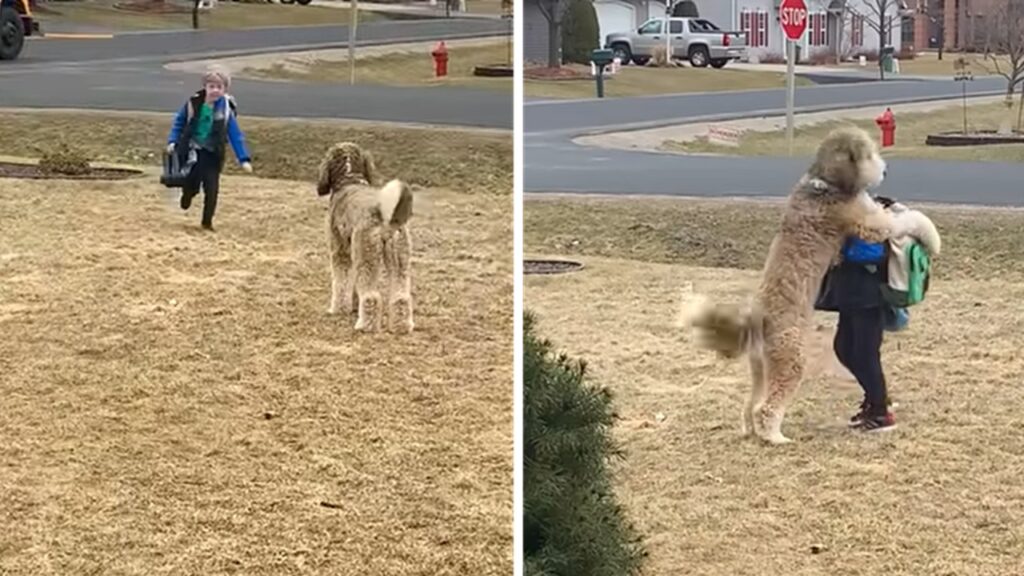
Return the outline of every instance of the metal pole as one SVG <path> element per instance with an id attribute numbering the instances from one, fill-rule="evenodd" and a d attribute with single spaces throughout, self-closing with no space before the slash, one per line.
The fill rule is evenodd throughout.
<path id="1" fill-rule="evenodd" d="M 604 98 L 603 79 L 603 74 L 604 66 L 597 66 L 597 98 Z"/>
<path id="2" fill-rule="evenodd" d="M 795 79 L 795 42 L 787 39 L 787 87 L 786 106 L 787 110 L 786 115 L 786 136 L 789 156 L 793 156 L 794 122 Z"/>
<path id="3" fill-rule="evenodd" d="M 358 21 L 358 0 L 352 0 L 351 7 L 351 20 L 349 40 L 348 53 L 350 65 L 350 84 L 354 86 L 356 77 L 356 58 L 355 53 L 356 37 Z"/>

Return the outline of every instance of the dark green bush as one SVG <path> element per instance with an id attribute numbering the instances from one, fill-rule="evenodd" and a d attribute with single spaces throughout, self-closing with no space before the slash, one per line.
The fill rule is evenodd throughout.
<path id="1" fill-rule="evenodd" d="M 680 17 L 699 18 L 699 12 L 695 2 L 691 0 L 685 0 L 674 5 L 672 11 L 672 17 Z"/>
<path id="2" fill-rule="evenodd" d="M 537 339 L 533 334 L 534 318 L 528 312 L 524 319 L 524 536 L 525 572 L 527 576 L 626 576 L 638 573 L 644 553 L 640 542 L 615 499 L 607 469 L 608 459 L 621 456 L 609 433 L 615 417 L 611 409 L 611 393 L 606 389 L 586 385 L 585 362 L 571 362 L 565 355 L 554 356 L 549 341 Z"/>
<path id="3" fill-rule="evenodd" d="M 568 0 L 569 4 L 562 23 L 562 58 L 564 63 L 571 63 L 588 64 L 591 60 L 591 52 L 600 47 L 599 29 L 597 16 L 591 0 Z"/>

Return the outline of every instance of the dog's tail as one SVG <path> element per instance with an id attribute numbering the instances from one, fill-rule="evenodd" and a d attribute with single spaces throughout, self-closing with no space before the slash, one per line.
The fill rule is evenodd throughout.
<path id="1" fill-rule="evenodd" d="M 699 296 L 685 312 L 685 322 L 693 332 L 694 340 L 699 347 L 717 352 L 722 357 L 731 359 L 736 358 L 750 351 L 752 347 L 763 338 L 763 316 L 760 306 L 754 303 L 744 307 L 734 304 L 726 304 L 713 302 L 705 296 Z"/>
<path id="2" fill-rule="evenodd" d="M 412 209 L 413 197 L 410 187 L 403 181 L 395 179 L 387 183 L 379 190 L 378 200 L 383 223 L 398 226 L 404 225 L 412 216 Z"/>

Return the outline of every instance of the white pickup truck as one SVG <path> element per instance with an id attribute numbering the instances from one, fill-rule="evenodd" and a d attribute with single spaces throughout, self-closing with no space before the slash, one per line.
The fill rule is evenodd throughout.
<path id="1" fill-rule="evenodd" d="M 705 67 L 709 65 L 716 68 L 722 68 L 731 60 L 737 60 L 745 55 L 747 43 L 746 33 L 739 31 L 724 31 L 708 20 L 700 18 L 674 17 L 668 19 L 668 26 L 673 58 L 687 60 L 695 67 Z M 649 19 L 635 31 L 620 32 L 607 34 L 604 47 L 613 51 L 623 65 L 631 61 L 638 65 L 644 65 L 652 56 L 656 46 L 666 46 L 665 17 Z"/>

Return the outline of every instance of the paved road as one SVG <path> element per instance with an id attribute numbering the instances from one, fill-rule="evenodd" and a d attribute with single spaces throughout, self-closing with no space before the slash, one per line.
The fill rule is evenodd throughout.
<path id="1" fill-rule="evenodd" d="M 189 31 L 127 34 L 104 40 L 37 40 L 27 46 L 24 60 L 0 64 L 0 107 L 78 108 L 157 111 L 172 112 L 197 84 L 195 75 L 166 70 L 163 66 L 166 62 L 218 55 L 346 46 L 348 31 L 346 26 L 317 26 L 311 27 L 216 31 Z M 304 85 L 237 79 L 231 90 L 239 99 L 240 113 L 251 116 L 296 117 L 322 117 L 511 129 L 513 120 L 513 98 L 511 92 L 454 88 L 414 88 L 363 85 L 309 84 Z M 359 27 L 360 42 L 380 44 L 487 36 L 509 32 L 508 21 L 450 19 L 367 23 Z"/>
<path id="2" fill-rule="evenodd" d="M 324 47 L 347 47 L 350 28 L 346 25 L 325 25 L 224 30 L 196 30 L 154 31 L 121 33 L 110 39 L 41 39 L 27 43 L 23 56 L 16 61 L 3 64 L 1 70 L 49 65 L 55 62 L 160 62 L 212 54 L 279 52 L 311 46 Z M 400 41 L 489 36 L 511 33 L 510 21 L 454 18 L 393 21 L 374 21 L 360 24 L 357 34 L 357 44 L 390 43 Z"/>
<path id="3" fill-rule="evenodd" d="M 668 195 L 718 197 L 735 196 L 779 196 L 787 194 L 807 166 L 809 158 L 768 157 L 744 158 L 695 156 L 582 147 L 570 141 L 576 135 L 678 123 L 703 118 L 729 118 L 784 114 L 784 90 L 764 90 L 721 94 L 700 94 L 571 102 L 529 102 L 524 114 L 524 185 L 526 192 L 553 192 Z M 887 193 L 909 201 L 928 201 L 1005 206 L 1024 206 L 1024 166 L 1016 164 L 958 162 L 893 159 L 885 187 Z M 889 81 L 803 88 L 797 91 L 796 103 L 798 110 L 838 109 L 873 102 L 878 104 L 959 96 L 961 87 L 952 81 L 904 82 Z M 1000 90 L 999 81 L 987 80 L 976 80 L 970 91 L 976 95 Z"/>

